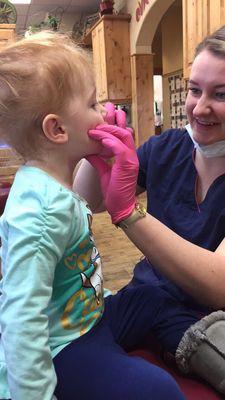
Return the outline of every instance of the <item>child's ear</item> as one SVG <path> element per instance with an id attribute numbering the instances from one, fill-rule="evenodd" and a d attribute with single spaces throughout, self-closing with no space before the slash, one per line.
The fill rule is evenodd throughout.
<path id="1" fill-rule="evenodd" d="M 67 143 L 68 139 L 68 134 L 63 124 L 62 120 L 58 115 L 52 114 L 48 114 L 44 119 L 42 123 L 42 126 L 43 132 L 48 139 L 52 142 L 62 144 Z"/>

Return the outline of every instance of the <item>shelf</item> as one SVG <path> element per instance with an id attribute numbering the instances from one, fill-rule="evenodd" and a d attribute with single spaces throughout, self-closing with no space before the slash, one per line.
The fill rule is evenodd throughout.
<path id="1" fill-rule="evenodd" d="M 129 14 L 105 14 L 107 15 L 103 15 L 89 30 L 83 37 L 81 41 L 82 44 L 88 47 L 91 47 L 92 45 L 92 31 L 98 26 L 101 21 L 107 21 L 117 20 L 115 21 L 121 20 L 125 20 L 129 22 L 131 21 L 131 15 Z"/>

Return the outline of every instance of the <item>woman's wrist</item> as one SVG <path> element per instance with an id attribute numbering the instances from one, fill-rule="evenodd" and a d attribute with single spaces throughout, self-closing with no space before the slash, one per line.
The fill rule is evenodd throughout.
<path id="1" fill-rule="evenodd" d="M 127 228 L 138 220 L 145 217 L 147 213 L 146 209 L 142 204 L 137 202 L 134 207 L 133 210 L 130 215 L 129 215 L 125 218 L 121 220 L 117 223 L 115 225 L 123 229 L 127 229 Z"/>

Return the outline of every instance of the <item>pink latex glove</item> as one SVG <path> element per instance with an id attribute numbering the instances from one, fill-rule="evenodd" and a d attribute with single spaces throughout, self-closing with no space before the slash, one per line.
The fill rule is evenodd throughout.
<path id="1" fill-rule="evenodd" d="M 87 159 L 96 169 L 100 178 L 102 192 L 104 199 L 105 205 L 111 217 L 113 223 L 116 224 L 129 216 L 132 212 L 136 203 L 135 192 L 136 194 L 137 177 L 139 168 L 139 164 L 133 139 L 130 131 L 114 125 L 101 125 L 88 132 L 89 136 L 93 139 L 101 142 L 103 148 L 103 152 L 97 156 L 96 155 L 88 156 Z M 109 163 L 105 158 L 105 154 L 109 154 L 114 157 L 114 163 Z"/>
<path id="2" fill-rule="evenodd" d="M 110 102 L 107 102 L 104 106 L 107 112 L 105 119 L 106 122 L 111 125 L 116 125 L 120 127 L 129 130 L 133 135 L 133 129 L 129 127 L 126 127 L 126 114 L 123 110 L 119 109 L 119 110 L 116 109 L 114 104 Z"/>
<path id="3" fill-rule="evenodd" d="M 106 102 L 108 103 L 105 103 L 104 107 L 107 112 L 106 116 L 105 117 L 105 122 L 109 124 L 110 125 L 115 125 L 121 128 L 127 129 L 133 136 L 133 129 L 129 127 L 126 127 L 126 115 L 125 111 L 121 110 L 122 109 L 117 110 L 114 104 L 110 102 Z M 114 156 L 113 155 L 110 149 L 105 147 L 103 152 L 102 150 L 101 155 L 101 157 L 107 159 Z"/>

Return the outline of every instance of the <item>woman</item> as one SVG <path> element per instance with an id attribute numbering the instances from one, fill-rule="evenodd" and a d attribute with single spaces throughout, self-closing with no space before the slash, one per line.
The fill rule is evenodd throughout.
<path id="1" fill-rule="evenodd" d="M 111 215 L 113 222 L 122 227 L 127 235 L 146 257 L 135 268 L 133 281 L 124 290 L 128 290 L 134 286 L 148 283 L 159 292 L 156 299 L 154 289 L 152 298 L 156 311 L 158 298 L 168 296 L 167 307 L 156 323 L 152 325 L 152 330 L 164 346 L 166 350 L 176 355 L 177 364 L 185 372 L 195 372 L 205 379 L 221 392 L 225 394 L 225 313 L 220 310 L 225 308 L 225 292 L 224 288 L 225 276 L 225 195 L 225 26 L 202 41 L 197 48 L 191 71 L 186 102 L 186 111 L 189 123 L 185 130 L 171 129 L 160 136 L 151 138 L 138 149 L 139 171 L 137 193 L 147 190 L 148 214 L 135 209 L 134 189 L 135 185 L 134 162 L 131 149 L 126 153 L 119 156 L 116 150 L 118 140 L 125 142 L 119 127 L 116 133 L 109 127 L 103 126 L 91 136 L 94 140 L 100 140 L 110 154 L 115 156 L 115 162 L 111 168 L 96 156 L 88 159 L 99 172 L 105 205 Z M 95 210 L 100 210 L 100 199 L 89 195 L 91 185 L 82 189 L 82 167 L 86 172 L 89 167 L 87 163 L 82 166 L 75 182 L 76 188 L 89 202 Z M 110 131 L 114 135 L 109 143 Z M 114 205 L 110 199 L 113 195 Z"/>

